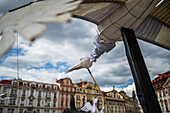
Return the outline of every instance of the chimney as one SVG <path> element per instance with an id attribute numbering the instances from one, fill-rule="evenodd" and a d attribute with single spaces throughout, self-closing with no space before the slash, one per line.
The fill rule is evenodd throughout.
<path id="1" fill-rule="evenodd" d="M 115 86 L 113 86 L 113 90 L 115 90 Z"/>

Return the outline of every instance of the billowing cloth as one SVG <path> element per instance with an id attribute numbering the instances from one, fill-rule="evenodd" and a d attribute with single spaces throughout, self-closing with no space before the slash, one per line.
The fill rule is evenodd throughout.
<path id="1" fill-rule="evenodd" d="M 99 38 L 101 37 L 95 36 L 94 39 L 94 44 L 95 46 L 92 51 L 90 56 L 87 57 L 91 59 L 89 60 L 92 61 L 96 62 L 96 61 L 100 56 L 106 52 L 107 53 L 111 50 L 116 46 L 115 42 L 109 43 L 104 43 L 106 42 L 102 39 Z"/>

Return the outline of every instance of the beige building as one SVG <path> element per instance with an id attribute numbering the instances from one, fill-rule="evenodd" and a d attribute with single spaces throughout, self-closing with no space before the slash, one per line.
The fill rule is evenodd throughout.
<path id="1" fill-rule="evenodd" d="M 125 110 L 126 112 L 125 105 L 125 100 L 124 100 L 122 95 L 118 93 L 114 88 L 113 90 L 108 92 L 104 92 L 104 95 L 106 100 L 109 105 L 112 112 L 113 113 L 126 113 Z M 110 113 L 108 108 L 105 103 L 105 113 Z"/>
<path id="2" fill-rule="evenodd" d="M 99 101 L 99 108 L 97 109 L 101 110 L 104 105 L 104 101 L 101 94 L 100 93 L 98 89 L 94 84 L 89 81 L 90 82 L 84 81 L 80 81 L 80 82 L 75 84 L 74 86 L 75 88 L 75 107 L 78 109 L 82 108 L 83 104 L 83 97 L 84 99 L 84 105 L 87 101 L 88 102 L 92 103 L 90 104 L 93 105 L 93 102 L 96 97 Z"/>
<path id="3" fill-rule="evenodd" d="M 158 74 L 158 78 L 157 76 L 152 82 L 152 84 L 154 88 L 155 92 L 157 96 L 158 101 L 160 105 L 162 112 L 164 112 L 169 113 L 170 111 L 170 71 L 168 71 L 162 74 Z"/>
<path id="4" fill-rule="evenodd" d="M 127 96 L 125 92 L 121 91 L 122 92 L 118 92 L 123 96 L 124 102 L 125 100 L 125 105 L 126 113 L 143 113 L 143 110 L 142 112 L 141 107 L 138 102 L 136 98 L 135 91 L 132 91 L 132 97 Z"/>
<path id="5" fill-rule="evenodd" d="M 59 93 L 59 89 L 58 85 L 54 84 L 44 83 L 32 81 L 27 81 L 19 79 L 15 79 L 11 80 L 1 80 L 0 83 L 0 94 L 2 94 L 5 96 L 1 97 L 0 104 L 0 113 L 58 113 L 58 107 Z M 3 97 L 9 97 L 8 99 Z"/>

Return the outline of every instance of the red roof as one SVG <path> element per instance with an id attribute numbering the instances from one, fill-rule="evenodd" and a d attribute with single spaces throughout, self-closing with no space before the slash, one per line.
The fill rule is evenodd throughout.
<path id="1" fill-rule="evenodd" d="M 83 81 L 79 83 L 76 84 L 80 87 L 82 87 L 83 83 L 86 85 L 87 83 L 87 81 Z"/>
<path id="2" fill-rule="evenodd" d="M 11 84 L 11 80 L 2 80 L 1 79 L 0 84 Z"/>
<path id="3" fill-rule="evenodd" d="M 153 81 L 152 79 L 152 83 L 157 82 L 161 80 L 168 79 L 166 78 L 170 77 L 170 70 L 162 74 L 158 74 L 158 78 L 157 76 Z"/>
<path id="4" fill-rule="evenodd" d="M 63 81 L 63 79 L 61 79 L 56 82 L 58 83 L 62 83 Z"/>

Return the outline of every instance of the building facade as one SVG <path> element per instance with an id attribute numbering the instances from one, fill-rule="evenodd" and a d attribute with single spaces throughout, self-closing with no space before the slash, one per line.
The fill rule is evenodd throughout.
<path id="1" fill-rule="evenodd" d="M 124 100 L 122 95 L 120 95 L 114 88 L 113 90 L 108 92 L 104 92 L 104 95 L 106 100 L 109 105 L 112 112 L 113 113 L 126 113 L 125 110 L 126 112 L 125 105 L 125 100 Z M 105 103 L 105 113 L 110 113 L 109 110 L 109 109 L 106 105 Z"/>
<path id="2" fill-rule="evenodd" d="M 90 102 L 92 106 L 93 104 L 94 99 L 97 99 L 97 107 L 99 111 L 104 107 L 104 111 L 105 113 L 109 113 L 109 110 L 106 105 L 104 100 L 105 98 L 110 107 L 112 112 L 115 113 L 139 113 L 137 107 L 138 109 L 138 102 L 136 99 L 128 97 L 124 92 L 124 94 L 119 92 L 119 94 L 114 88 L 112 91 L 106 92 L 102 92 L 104 96 L 104 98 L 99 91 L 98 87 L 94 84 L 89 81 L 89 82 L 85 81 L 81 81 L 77 83 L 72 83 L 72 80 L 69 78 L 65 78 L 63 79 L 55 80 L 55 83 L 52 84 L 39 82 L 22 80 L 23 79 L 1 80 L 0 83 L 0 113 L 63 113 L 64 109 L 70 108 L 70 101 L 71 95 L 73 95 L 75 99 L 75 105 L 76 109 L 80 110 L 85 104 L 86 102 Z M 166 91 L 170 91 L 168 90 L 169 86 L 169 82 L 167 80 L 163 86 L 165 90 Z M 168 101 L 169 98 L 166 98 L 168 104 Z"/>
<path id="3" fill-rule="evenodd" d="M 104 101 L 103 98 L 98 89 L 94 84 L 89 81 L 90 82 L 84 81 L 80 81 L 79 83 L 75 83 L 74 85 L 75 89 L 75 105 L 76 109 L 78 109 L 82 108 L 85 104 L 86 102 L 90 102 L 92 106 L 93 104 L 93 102 L 95 98 L 98 99 L 99 102 L 97 103 L 99 103 L 98 110 L 101 110 L 104 105 Z"/>
<path id="4" fill-rule="evenodd" d="M 75 91 L 74 84 L 73 85 L 72 80 L 69 78 L 63 78 L 65 79 L 55 80 L 55 83 L 53 84 L 57 84 L 59 87 L 59 113 L 63 113 L 64 110 L 68 108 L 70 108 L 70 99 L 72 94 L 74 97 L 74 89 Z"/>
<path id="5" fill-rule="evenodd" d="M 141 111 L 141 106 L 139 104 L 137 98 L 136 100 L 136 96 L 135 91 L 132 91 L 132 97 L 127 96 L 125 92 L 121 91 L 122 92 L 118 92 L 123 96 L 124 102 L 125 100 L 125 105 L 126 113 L 143 113 L 142 109 Z"/>
<path id="6" fill-rule="evenodd" d="M 158 74 L 158 78 L 157 76 L 152 82 L 152 84 L 154 88 L 158 101 L 160 105 L 160 107 L 162 111 L 162 112 L 166 112 L 169 113 L 170 111 L 170 71 L 168 71 L 162 74 Z"/>
<path id="7" fill-rule="evenodd" d="M 1 80 L 0 83 L 0 94 L 4 94 L 4 97 L 8 97 L 10 98 L 6 99 L 1 98 L 0 103 L 0 113 L 58 113 L 58 109 L 59 93 L 59 89 L 58 85 L 55 84 L 43 83 L 32 81 L 26 81 L 19 79 L 15 79 L 11 80 Z"/>

